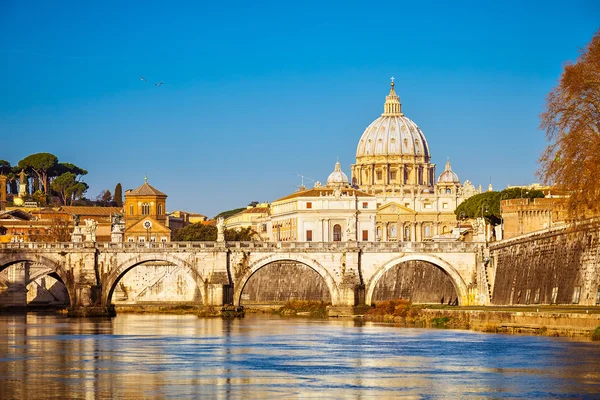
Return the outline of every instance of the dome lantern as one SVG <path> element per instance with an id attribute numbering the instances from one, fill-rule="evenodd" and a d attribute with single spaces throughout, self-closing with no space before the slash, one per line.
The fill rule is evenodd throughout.
<path id="1" fill-rule="evenodd" d="M 384 104 L 384 112 L 381 116 L 402 116 L 401 107 L 401 103 L 398 95 L 396 94 L 395 89 L 394 76 L 391 79 L 391 87 L 390 92 L 388 96 L 386 96 L 386 100 Z"/>

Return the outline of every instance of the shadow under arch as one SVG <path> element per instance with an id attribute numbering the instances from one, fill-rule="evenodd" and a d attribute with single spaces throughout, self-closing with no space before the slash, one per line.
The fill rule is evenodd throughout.
<path id="1" fill-rule="evenodd" d="M 299 254 L 292 254 L 280 255 L 276 254 L 258 260 L 251 264 L 248 270 L 239 280 L 235 282 L 235 286 L 233 300 L 235 306 L 240 306 L 242 292 L 252 275 L 265 266 L 276 262 L 293 261 L 304 264 L 318 273 L 324 280 L 329 291 L 332 302 L 333 305 L 337 304 L 339 295 L 338 287 L 333 278 L 324 267 L 314 260 Z"/>
<path id="2" fill-rule="evenodd" d="M 177 266 L 185 268 L 194 281 L 200 293 L 204 305 L 207 301 L 206 297 L 205 282 L 195 268 L 187 262 L 179 258 L 167 254 L 163 256 L 151 255 L 145 255 L 133 257 L 122 263 L 115 269 L 111 271 L 107 278 L 103 282 L 103 286 L 107 288 L 103 290 L 103 304 L 109 305 L 112 299 L 113 294 L 119 280 L 130 270 L 142 264 L 149 262 L 167 262 Z"/>
<path id="3" fill-rule="evenodd" d="M 371 304 L 376 285 L 386 272 L 397 265 L 409 261 L 423 261 L 434 265 L 446 273 L 449 277 L 455 289 L 459 299 L 459 305 L 466 305 L 468 302 L 468 291 L 467 286 L 459 273 L 451 264 L 436 256 L 425 254 L 407 254 L 405 255 L 393 258 L 382 265 L 372 277 L 367 284 L 367 291 L 365 299 L 366 304 Z"/>
<path id="4" fill-rule="evenodd" d="M 28 262 L 43 265 L 47 268 L 38 269 L 35 274 L 30 276 L 28 280 L 25 284 L 27 285 L 39 278 L 47 275 L 51 276 L 61 282 L 65 286 L 70 304 L 73 299 L 69 289 L 73 283 L 73 279 L 72 274 L 68 273 L 62 268 L 61 264 L 49 258 L 36 254 L 29 254 L 25 256 L 22 254 L 17 253 L 1 257 L 0 260 L 0 272 L 13 265 L 24 262 Z"/>

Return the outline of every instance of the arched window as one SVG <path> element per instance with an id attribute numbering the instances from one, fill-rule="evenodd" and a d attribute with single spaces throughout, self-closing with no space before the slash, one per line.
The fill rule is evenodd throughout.
<path id="1" fill-rule="evenodd" d="M 381 238 L 381 227 L 378 226 L 376 230 L 376 240 L 380 240 Z"/>
<path id="2" fill-rule="evenodd" d="M 162 204 L 158 204 L 158 208 L 157 215 L 162 215 Z"/>
<path id="3" fill-rule="evenodd" d="M 427 238 L 431 237 L 431 227 L 430 225 L 426 225 L 424 229 L 424 236 Z"/>
<path id="4" fill-rule="evenodd" d="M 406 241 L 410 241 L 411 239 L 410 227 L 408 226 L 406 226 L 404 230 L 404 240 Z"/>
<path id="5" fill-rule="evenodd" d="M 142 215 L 149 215 L 150 213 L 150 207 L 148 203 L 143 203 L 141 209 L 142 207 Z"/>
<path id="6" fill-rule="evenodd" d="M 447 226 L 443 226 L 442 231 L 443 234 L 448 233 L 448 228 Z"/>
<path id="7" fill-rule="evenodd" d="M 342 236 L 341 232 L 341 227 L 339 224 L 335 224 L 333 228 L 333 240 L 336 241 L 341 241 L 341 236 Z"/>
<path id="8" fill-rule="evenodd" d="M 446 194 L 451 194 L 451 192 L 452 192 L 450 188 L 447 188 L 446 190 Z"/>

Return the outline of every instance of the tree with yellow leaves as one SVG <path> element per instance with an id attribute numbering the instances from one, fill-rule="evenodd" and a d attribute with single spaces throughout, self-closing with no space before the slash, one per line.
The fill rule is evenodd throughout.
<path id="1" fill-rule="evenodd" d="M 582 50 L 576 62 L 566 65 L 557 85 L 547 97 L 546 109 L 541 115 L 541 127 L 546 133 L 546 138 L 549 143 L 540 158 L 541 165 L 538 174 L 546 184 L 554 184 L 570 193 L 569 208 L 573 218 L 599 214 L 600 210 L 600 31 L 598 31 L 586 48 Z"/>

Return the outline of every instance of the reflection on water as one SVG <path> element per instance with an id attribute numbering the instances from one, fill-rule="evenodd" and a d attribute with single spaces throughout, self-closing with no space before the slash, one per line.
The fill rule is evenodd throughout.
<path id="1" fill-rule="evenodd" d="M 88 320 L 30 314 L 26 316 L 0 316 L 0 397 L 10 399 L 77 398 L 139 398 L 150 399 L 173 398 L 291 398 L 304 397 L 327 398 L 386 398 L 400 396 L 411 398 L 558 398 L 595 398 L 600 392 L 600 343 L 540 337 L 495 335 L 465 331 L 408 329 L 344 320 L 281 319 L 277 317 L 250 316 L 240 320 L 200 319 L 193 316 L 149 315 L 120 315 L 114 319 Z"/>

